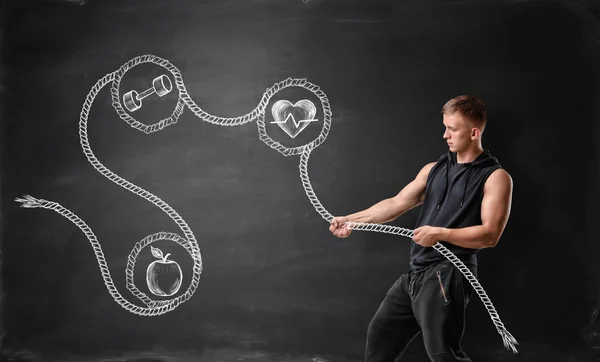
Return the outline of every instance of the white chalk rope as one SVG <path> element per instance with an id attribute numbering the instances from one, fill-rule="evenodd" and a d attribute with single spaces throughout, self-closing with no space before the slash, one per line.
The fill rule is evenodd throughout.
<path id="1" fill-rule="evenodd" d="M 42 199 L 37 199 L 26 194 L 23 198 L 17 198 L 16 201 L 21 202 L 23 207 L 28 208 L 41 208 L 53 210 L 68 219 L 83 231 L 91 243 L 99 264 L 102 276 L 109 293 L 115 300 L 120 305 L 125 309 L 133 313 L 144 316 L 151 316 L 163 314 L 174 309 L 185 300 L 182 298 L 176 298 L 173 300 L 154 301 L 138 290 L 133 283 L 133 271 L 135 263 L 135 259 L 141 250 L 146 246 L 158 240 L 171 240 L 178 243 L 190 253 L 194 252 L 192 245 L 175 234 L 162 232 L 151 235 L 142 240 L 136 244 L 129 257 L 127 267 L 127 288 L 148 306 L 148 308 L 141 307 L 131 303 L 124 298 L 118 291 L 114 284 L 100 245 L 96 237 L 87 224 L 76 215 L 58 203 Z M 191 297 L 192 291 L 187 298 Z"/>
<path id="2" fill-rule="evenodd" d="M 461 260 L 443 245 L 438 242 L 433 247 L 456 266 L 462 273 L 470 283 L 481 299 L 492 319 L 498 332 L 502 337 L 505 348 L 512 351 L 514 353 L 518 353 L 516 346 L 518 343 L 514 337 L 510 334 L 501 321 L 490 299 L 477 279 Z M 334 217 L 322 206 L 315 193 L 310 182 L 308 174 L 308 160 L 313 148 L 306 146 L 301 155 L 299 167 L 302 184 L 309 199 L 317 212 L 330 224 Z M 408 237 L 412 239 L 414 230 L 388 225 L 368 223 L 346 222 L 343 226 L 353 230 L 370 231 L 386 233 Z"/>
<path id="3" fill-rule="evenodd" d="M 33 208 L 38 207 L 54 210 L 78 226 L 87 237 L 93 248 L 99 265 L 104 282 L 109 292 L 118 304 L 128 311 L 143 316 L 155 316 L 171 311 L 191 297 L 197 288 L 202 267 L 202 263 L 200 251 L 194 236 L 187 224 L 172 208 L 158 197 L 120 177 L 105 167 L 94 155 L 89 144 L 87 132 L 87 121 L 91 106 L 98 92 L 110 81 L 116 79 L 116 73 L 109 73 L 98 81 L 88 93 L 81 112 L 79 128 L 80 142 L 84 153 L 90 163 L 103 175 L 118 185 L 135 194 L 151 202 L 165 212 L 180 228 L 186 236 L 187 240 L 175 234 L 163 232 L 148 236 L 136 244 L 128 258 L 126 273 L 126 284 L 128 289 L 148 307 L 141 307 L 127 301 L 118 291 L 114 284 L 99 242 L 91 229 L 77 216 L 67 209 L 57 203 L 35 198 L 28 195 L 15 200 L 23 203 L 23 207 Z M 193 273 L 190 284 L 186 292 L 175 298 L 167 300 L 152 300 L 138 289 L 133 282 L 133 275 L 135 260 L 141 249 L 159 240 L 170 240 L 176 242 L 185 248 L 194 260 Z M 168 123 L 162 123 L 164 128 Z"/>
<path id="4" fill-rule="evenodd" d="M 325 94 L 318 87 L 303 79 L 293 79 L 289 78 L 274 85 L 265 92 L 259 105 L 251 112 L 241 117 L 231 118 L 218 117 L 206 113 L 191 100 L 184 85 L 180 71 L 168 61 L 153 55 L 144 55 L 132 59 L 120 67 L 117 71 L 107 74 L 92 87 L 86 98 L 81 111 L 79 127 L 80 143 L 87 159 L 97 171 L 116 184 L 154 204 L 169 216 L 180 228 L 187 239 L 172 233 L 160 232 L 147 237 L 137 243 L 129 256 L 126 271 L 126 288 L 148 307 L 141 307 L 127 301 L 118 291 L 114 284 L 99 242 L 89 226 L 75 214 L 58 203 L 26 195 L 15 200 L 27 208 L 43 208 L 55 211 L 77 225 L 87 237 L 95 253 L 104 282 L 110 294 L 118 304 L 128 311 L 143 316 L 154 316 L 163 314 L 173 310 L 192 296 L 197 289 L 202 268 L 201 254 L 195 237 L 182 217 L 160 198 L 122 178 L 105 167 L 95 156 L 89 144 L 87 129 L 87 121 L 91 107 L 99 91 L 111 81 L 112 104 L 120 118 L 125 121 L 132 127 L 147 134 L 155 132 L 175 123 L 183 111 L 185 104 L 197 116 L 203 120 L 221 126 L 233 126 L 247 123 L 262 115 L 263 124 L 259 124 L 259 132 L 263 141 L 271 147 L 286 155 L 301 153 L 301 148 L 288 149 L 269 137 L 264 127 L 264 111 L 272 96 L 281 89 L 293 86 L 303 87 L 317 95 L 323 103 L 323 111 L 329 124 L 331 114 Z M 194 261 L 192 278 L 189 286 L 185 293 L 175 298 L 166 300 L 153 300 L 135 286 L 133 280 L 133 273 L 136 259 L 142 248 L 161 240 L 175 241 L 186 249 Z M 175 109 L 170 116 L 153 124 L 147 125 L 136 120 L 123 109 L 119 95 L 119 85 L 124 74 L 130 69 L 142 63 L 154 63 L 170 71 L 174 77 L 179 96 Z M 330 127 L 324 127 L 321 133 L 310 145 L 319 146 L 326 137 Z"/>
<path id="5" fill-rule="evenodd" d="M 221 126 L 233 126 L 240 125 L 256 120 L 260 138 L 265 144 L 286 156 L 301 154 L 300 175 L 303 186 L 310 201 L 318 213 L 329 223 L 334 218 L 320 203 L 313 190 L 308 177 L 307 166 L 310 153 L 324 141 L 328 134 L 331 124 L 331 110 L 325 93 L 317 86 L 303 79 L 288 78 L 267 89 L 256 108 L 244 116 L 231 118 L 220 117 L 208 114 L 195 104 L 187 92 L 180 71 L 172 64 L 166 60 L 153 55 L 144 55 L 132 59 L 120 67 L 117 71 L 107 74 L 94 85 L 88 94 L 82 108 L 79 127 L 80 141 L 84 154 L 95 169 L 116 184 L 154 204 L 164 212 L 176 223 L 187 238 L 187 240 L 173 233 L 160 232 L 151 235 L 136 243 L 129 256 L 126 271 L 127 289 L 148 307 L 140 307 L 129 302 L 119 293 L 114 284 L 99 242 L 90 228 L 76 215 L 58 203 L 26 195 L 15 200 L 27 208 L 43 208 L 53 210 L 68 219 L 81 229 L 91 244 L 97 259 L 104 282 L 110 294 L 118 304 L 130 312 L 144 316 L 153 316 L 163 314 L 173 310 L 192 296 L 197 288 L 202 268 L 202 261 L 198 244 L 192 232 L 181 216 L 160 198 L 113 173 L 96 158 L 89 144 L 87 132 L 87 121 L 92 104 L 99 91 L 112 80 L 111 93 L 113 106 L 120 118 L 134 128 L 147 134 L 155 132 L 175 123 L 186 106 L 201 120 Z M 309 144 L 293 148 L 288 148 L 270 138 L 266 131 L 264 119 L 265 109 L 273 95 L 280 90 L 294 86 L 304 88 L 312 92 L 320 99 L 323 108 L 324 124 L 320 134 Z M 186 249 L 194 261 L 192 280 L 186 292 L 176 298 L 165 300 L 152 300 L 133 284 L 133 274 L 136 258 L 143 248 L 159 240 L 174 241 Z M 168 117 L 150 125 L 137 121 L 122 108 L 119 93 L 120 80 L 128 70 L 141 63 L 153 63 L 166 69 L 172 73 L 179 93 L 178 101 L 172 114 Z M 517 342 L 504 326 L 487 295 L 475 277 L 457 257 L 442 245 L 438 243 L 434 247 L 460 270 L 474 287 L 490 314 L 498 332 L 502 335 L 505 347 L 517 353 L 515 346 Z M 387 225 L 349 222 L 344 225 L 355 230 L 381 232 L 413 238 L 413 230 Z"/>

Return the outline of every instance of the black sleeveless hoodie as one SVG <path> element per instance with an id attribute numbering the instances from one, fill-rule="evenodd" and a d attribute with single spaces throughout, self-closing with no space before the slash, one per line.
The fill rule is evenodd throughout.
<path id="1" fill-rule="evenodd" d="M 424 202 L 416 224 L 415 228 L 426 225 L 450 228 L 460 228 L 482 224 L 480 212 L 483 195 L 484 184 L 491 173 L 495 170 L 502 167 L 498 160 L 490 154 L 489 150 L 486 150 L 473 161 L 468 163 L 457 163 L 456 153 L 448 151 L 447 154 L 442 155 L 430 171 L 427 179 Z M 411 247 L 411 256 L 410 265 L 414 268 L 423 268 L 446 258 L 432 247 L 422 247 L 413 241 Z M 479 249 L 472 249 L 460 247 L 440 240 L 440 243 L 449 249 L 469 267 L 477 267 L 477 259 L 476 255 Z"/>

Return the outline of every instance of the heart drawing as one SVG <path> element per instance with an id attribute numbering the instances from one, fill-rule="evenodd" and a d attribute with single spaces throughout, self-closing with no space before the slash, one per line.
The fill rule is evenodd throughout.
<path id="1" fill-rule="evenodd" d="M 280 128 L 286 132 L 291 138 L 294 138 L 307 127 L 309 123 L 319 121 L 313 117 L 315 117 L 317 111 L 315 105 L 310 100 L 301 100 L 293 104 L 286 100 L 278 100 L 272 107 L 272 114 L 274 121 L 270 124 L 278 124 Z"/>

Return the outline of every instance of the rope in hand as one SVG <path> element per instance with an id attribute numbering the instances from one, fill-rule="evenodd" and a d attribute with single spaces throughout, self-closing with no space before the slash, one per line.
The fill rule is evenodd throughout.
<path id="1" fill-rule="evenodd" d="M 132 59 L 124 64 L 117 70 L 99 79 L 89 92 L 84 102 L 80 116 L 79 129 L 80 143 L 84 154 L 92 166 L 100 173 L 114 183 L 150 202 L 167 214 L 178 226 L 185 238 L 174 233 L 160 232 L 150 235 L 136 243 L 129 256 L 126 271 L 126 288 L 146 306 L 139 306 L 130 302 L 121 295 L 114 284 L 99 242 L 89 226 L 75 214 L 58 203 L 26 195 L 15 200 L 27 208 L 42 208 L 52 210 L 71 221 L 86 235 L 96 256 L 103 280 L 110 294 L 119 305 L 128 311 L 143 316 L 154 316 L 163 314 L 173 310 L 186 301 L 190 299 L 197 289 L 202 269 L 202 260 L 200 250 L 194 234 L 180 215 L 165 202 L 153 194 L 113 173 L 96 158 L 89 143 L 87 131 L 87 123 L 91 107 L 97 95 L 108 83 L 112 83 L 110 89 L 113 107 L 121 119 L 126 122 L 133 128 L 148 134 L 158 131 L 177 122 L 185 107 L 189 109 L 201 120 L 220 126 L 237 126 L 256 120 L 260 139 L 266 144 L 285 156 L 300 155 L 299 169 L 301 181 L 309 200 L 319 214 L 329 223 L 334 218 L 322 205 L 315 194 L 308 176 L 308 160 L 311 152 L 325 140 L 331 127 L 331 109 L 325 93 L 317 86 L 304 79 L 295 79 L 289 78 L 275 84 L 266 90 L 256 108 L 247 114 L 240 117 L 228 118 L 215 116 L 205 112 L 191 99 L 184 85 L 180 71 L 168 61 L 153 55 L 143 55 Z M 321 101 L 324 118 L 323 127 L 320 134 L 311 142 L 303 146 L 289 148 L 274 140 L 267 134 L 265 124 L 265 110 L 271 98 L 279 91 L 289 87 L 302 87 L 312 92 Z M 186 291 L 177 297 L 164 300 L 153 300 L 135 286 L 133 275 L 136 258 L 144 247 L 161 240 L 172 241 L 182 246 L 194 260 L 191 283 Z M 119 87 L 122 78 L 127 71 L 141 63 L 152 63 L 162 67 L 172 73 L 179 96 L 174 111 L 169 117 L 148 125 L 136 120 L 123 109 L 119 94 Z M 490 299 L 476 278 L 464 264 L 454 254 L 438 242 L 433 247 L 456 266 L 465 276 L 482 300 L 503 340 L 504 346 L 515 353 L 517 342 L 503 325 Z M 356 230 L 379 232 L 412 238 L 413 230 L 387 225 L 348 222 L 343 226 Z"/>

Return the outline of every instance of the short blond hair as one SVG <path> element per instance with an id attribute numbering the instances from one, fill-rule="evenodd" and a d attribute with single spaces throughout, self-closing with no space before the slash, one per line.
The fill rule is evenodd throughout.
<path id="1" fill-rule="evenodd" d="M 457 112 L 470 120 L 483 132 L 487 123 L 487 108 L 484 102 L 478 97 L 470 95 L 461 95 L 451 99 L 445 103 L 441 110 L 441 114 L 453 114 Z"/>

